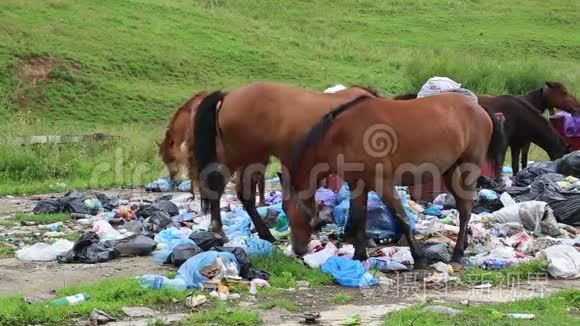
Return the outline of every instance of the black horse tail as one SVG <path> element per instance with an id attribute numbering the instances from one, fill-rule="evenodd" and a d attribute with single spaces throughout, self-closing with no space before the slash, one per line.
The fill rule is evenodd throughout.
<path id="1" fill-rule="evenodd" d="M 502 167 L 506 149 L 507 149 L 507 140 L 504 132 L 503 125 L 495 116 L 493 112 L 489 108 L 484 105 L 480 104 L 484 109 L 490 118 L 492 122 L 492 134 L 487 153 L 487 158 L 491 163 L 494 171 L 501 172 Z"/>
<path id="2" fill-rule="evenodd" d="M 207 192 L 221 193 L 225 187 L 225 176 L 210 165 L 217 163 L 217 143 L 218 129 L 217 122 L 218 105 L 223 99 L 225 94 L 220 91 L 215 91 L 203 99 L 199 105 L 195 118 L 193 136 L 194 134 L 194 154 L 197 165 L 199 182 L 200 199 L 203 213 L 207 213 L 210 207 L 210 194 Z M 210 171 L 206 169 L 214 169 L 214 171 Z"/>
<path id="3" fill-rule="evenodd" d="M 296 175 L 301 159 L 308 148 L 309 147 L 318 143 L 321 141 L 335 119 L 343 112 L 364 100 L 370 98 L 368 95 L 361 95 L 350 101 L 342 104 L 324 115 L 319 122 L 315 124 L 306 136 L 295 146 L 292 158 L 290 172 L 290 178 Z M 289 186 L 293 186 L 291 182 Z"/>

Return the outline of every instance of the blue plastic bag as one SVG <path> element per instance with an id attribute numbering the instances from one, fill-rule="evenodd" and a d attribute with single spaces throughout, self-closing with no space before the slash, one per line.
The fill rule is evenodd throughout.
<path id="1" fill-rule="evenodd" d="M 163 177 L 165 178 L 160 178 L 144 186 L 146 191 L 155 192 L 166 192 L 172 190 L 175 186 L 172 180 L 171 180 L 167 177 Z"/>
<path id="2" fill-rule="evenodd" d="M 252 256 L 256 255 L 261 256 L 268 256 L 272 254 L 273 249 L 273 245 L 269 242 L 259 238 L 251 237 L 246 240 L 246 246 L 247 246 L 246 250 L 248 254 Z"/>
<path id="3" fill-rule="evenodd" d="M 332 274 L 333 276 L 340 285 L 350 287 L 363 287 L 361 288 L 369 287 L 377 283 L 373 276 L 368 272 L 360 261 L 348 259 L 348 258 L 332 256 L 326 260 L 326 262 L 322 264 L 321 268 L 323 272 Z"/>
<path id="4" fill-rule="evenodd" d="M 184 239 L 179 238 L 181 239 L 173 239 L 166 243 L 164 248 L 160 250 L 153 253 L 152 257 L 155 262 L 159 264 L 163 264 L 167 262 L 169 257 L 172 253 L 174 248 L 179 245 L 184 244 L 195 244 L 192 240 L 188 238 L 182 238 Z"/>
<path id="5" fill-rule="evenodd" d="M 275 226 L 276 231 L 281 232 L 286 231 L 288 228 L 288 219 L 282 207 L 282 202 L 281 202 L 268 206 L 258 207 L 257 210 L 259 215 L 263 218 L 265 218 L 269 209 L 273 210 L 278 212 L 279 214 L 276 221 Z M 253 228 L 253 224 L 252 222 L 252 226 Z"/>
<path id="6" fill-rule="evenodd" d="M 239 265 L 235 257 L 232 253 L 226 252 L 207 251 L 198 254 L 190 258 L 178 269 L 176 278 L 184 279 L 188 288 L 203 288 L 203 282 L 208 280 L 205 276 L 201 274 L 200 270 L 205 267 L 214 264 L 217 258 L 220 257 L 225 266 L 229 263 L 234 263 L 239 271 Z"/>
<path id="7" fill-rule="evenodd" d="M 161 232 L 155 235 L 154 240 L 158 243 L 160 243 L 167 244 L 173 240 L 178 239 L 188 238 L 188 235 L 182 232 L 178 229 L 175 227 L 171 227 L 161 231 Z"/>
<path id="8" fill-rule="evenodd" d="M 240 237 L 245 237 L 251 235 L 251 228 L 252 224 L 251 219 L 247 212 L 243 208 L 239 207 L 235 207 L 232 211 L 223 213 L 222 216 L 223 229 L 226 234 L 230 240 Z"/>
<path id="9" fill-rule="evenodd" d="M 187 179 L 183 181 L 177 187 L 179 191 L 184 192 L 189 192 L 191 189 L 191 180 Z"/>

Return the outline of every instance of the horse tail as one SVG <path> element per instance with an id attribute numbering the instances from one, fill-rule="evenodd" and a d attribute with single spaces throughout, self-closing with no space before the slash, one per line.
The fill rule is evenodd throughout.
<path id="1" fill-rule="evenodd" d="M 314 125 L 308 133 L 296 146 L 293 153 L 290 172 L 290 178 L 296 174 L 300 161 L 306 151 L 309 147 L 318 143 L 321 141 L 333 122 L 339 115 L 360 102 L 371 97 L 367 95 L 361 95 L 350 101 L 342 104 L 324 115 L 319 122 Z"/>
<path id="2" fill-rule="evenodd" d="M 491 163 L 494 171 L 500 171 L 502 166 L 506 148 L 507 139 L 506 139 L 502 124 L 500 122 L 495 116 L 493 112 L 486 106 L 480 104 L 484 109 L 488 115 L 492 122 L 492 133 L 490 142 L 488 148 L 487 154 L 487 158 Z"/>
<path id="3" fill-rule="evenodd" d="M 218 105 L 224 99 L 225 94 L 220 91 L 215 91 L 203 99 L 199 105 L 195 118 L 193 135 L 194 137 L 194 154 L 197 165 L 198 176 L 199 180 L 198 184 L 200 192 L 200 199 L 203 212 L 206 214 L 210 207 L 210 199 L 207 191 L 220 192 L 225 188 L 225 176 L 217 171 L 204 171 L 212 164 L 217 163 L 217 148 L 218 120 Z M 209 172 L 206 179 L 202 180 L 203 173 Z"/>

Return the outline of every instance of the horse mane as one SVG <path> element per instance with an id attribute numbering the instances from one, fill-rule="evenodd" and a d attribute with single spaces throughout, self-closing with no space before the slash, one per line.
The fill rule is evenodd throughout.
<path id="1" fill-rule="evenodd" d="M 189 114 L 194 108 L 195 107 L 191 104 L 200 97 L 202 96 L 206 96 L 209 94 L 205 91 L 200 91 L 192 96 L 192 97 L 180 106 L 177 109 L 170 120 L 168 126 L 172 126 L 182 114 Z M 170 129 L 170 127 L 167 128 Z"/>
<path id="2" fill-rule="evenodd" d="M 393 100 L 407 100 L 416 99 L 418 94 L 419 93 L 415 93 L 411 92 L 410 93 L 402 94 L 403 95 L 398 95 L 394 97 L 393 96 Z"/>
<path id="3" fill-rule="evenodd" d="M 367 95 L 361 95 L 354 99 L 340 105 L 324 115 L 311 129 L 308 133 L 295 147 L 291 162 L 290 179 L 296 174 L 300 158 L 302 158 L 304 153 L 309 146 L 319 143 L 325 135 L 334 119 L 347 110 L 362 101 L 371 98 Z"/>
<path id="4" fill-rule="evenodd" d="M 352 88 L 359 88 L 364 90 L 368 92 L 374 96 L 375 97 L 382 97 L 379 92 L 375 89 L 367 86 L 362 86 L 357 84 L 349 86 Z"/>

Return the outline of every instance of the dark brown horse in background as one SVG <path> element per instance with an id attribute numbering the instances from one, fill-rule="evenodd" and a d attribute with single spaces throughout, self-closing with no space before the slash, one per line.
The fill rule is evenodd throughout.
<path id="1" fill-rule="evenodd" d="M 269 229 L 263 224 L 255 206 L 255 175 L 264 175 L 266 166 L 272 155 L 280 159 L 282 166 L 288 166 L 294 147 L 320 118 L 334 107 L 361 95 L 375 96 L 374 91 L 358 86 L 330 94 L 308 91 L 297 87 L 276 83 L 258 82 L 241 87 L 226 94 L 218 91 L 207 96 L 201 103 L 195 116 L 193 139 L 190 143 L 189 156 L 192 166 L 197 166 L 197 170 L 190 169 L 190 179 L 197 180 L 199 175 L 200 195 L 203 209 L 212 211 L 212 230 L 223 235 L 219 202 L 225 187 L 224 169 L 228 175 L 236 171 L 236 189 L 238 196 L 253 222 L 260 237 L 267 240 L 274 241 Z"/>
<path id="2" fill-rule="evenodd" d="M 368 192 L 374 189 L 402 223 L 403 229 L 417 263 L 420 267 L 425 260 L 420 250 L 415 244 L 406 213 L 395 189 L 396 185 L 411 185 L 438 180 L 443 176 L 446 186 L 455 197 L 460 215 L 460 232 L 453 256 L 455 262 L 463 256 L 466 243 L 466 232 L 471 213 L 476 182 L 480 172 L 479 168 L 488 157 L 495 165 L 500 164 L 503 136 L 498 122 L 489 112 L 462 94 L 440 94 L 425 98 L 406 101 L 398 101 L 375 98 L 361 97 L 339 106 L 322 117 L 295 150 L 294 159 L 290 173 L 292 199 L 285 198 L 286 212 L 291 222 L 292 244 L 297 255 L 305 253 L 311 234 L 308 221 L 314 210 L 314 197 L 317 181 L 331 173 L 336 173 L 352 186 L 359 185 L 358 195 L 353 192 L 347 230 L 355 234 L 347 235 L 355 238 L 355 259 L 366 259 L 366 210 Z"/>
<path id="3" fill-rule="evenodd" d="M 580 112 L 580 106 L 573 95 L 572 96 L 561 82 L 546 82 L 544 87 L 520 96 L 504 95 L 500 96 L 482 95 L 478 96 L 479 105 L 487 107 L 495 113 L 500 112 L 505 116 L 506 120 L 504 124 L 507 145 L 511 149 L 513 174 L 517 174 L 519 170 L 519 161 L 520 151 L 522 154 L 522 168 L 527 166 L 530 143 L 534 143 L 542 148 L 552 160 L 561 157 L 569 151 L 568 147 L 542 114 L 548 109 L 552 113 L 554 108 L 570 112 Z M 416 98 L 416 92 L 393 97 L 397 100 L 407 100 Z"/>

